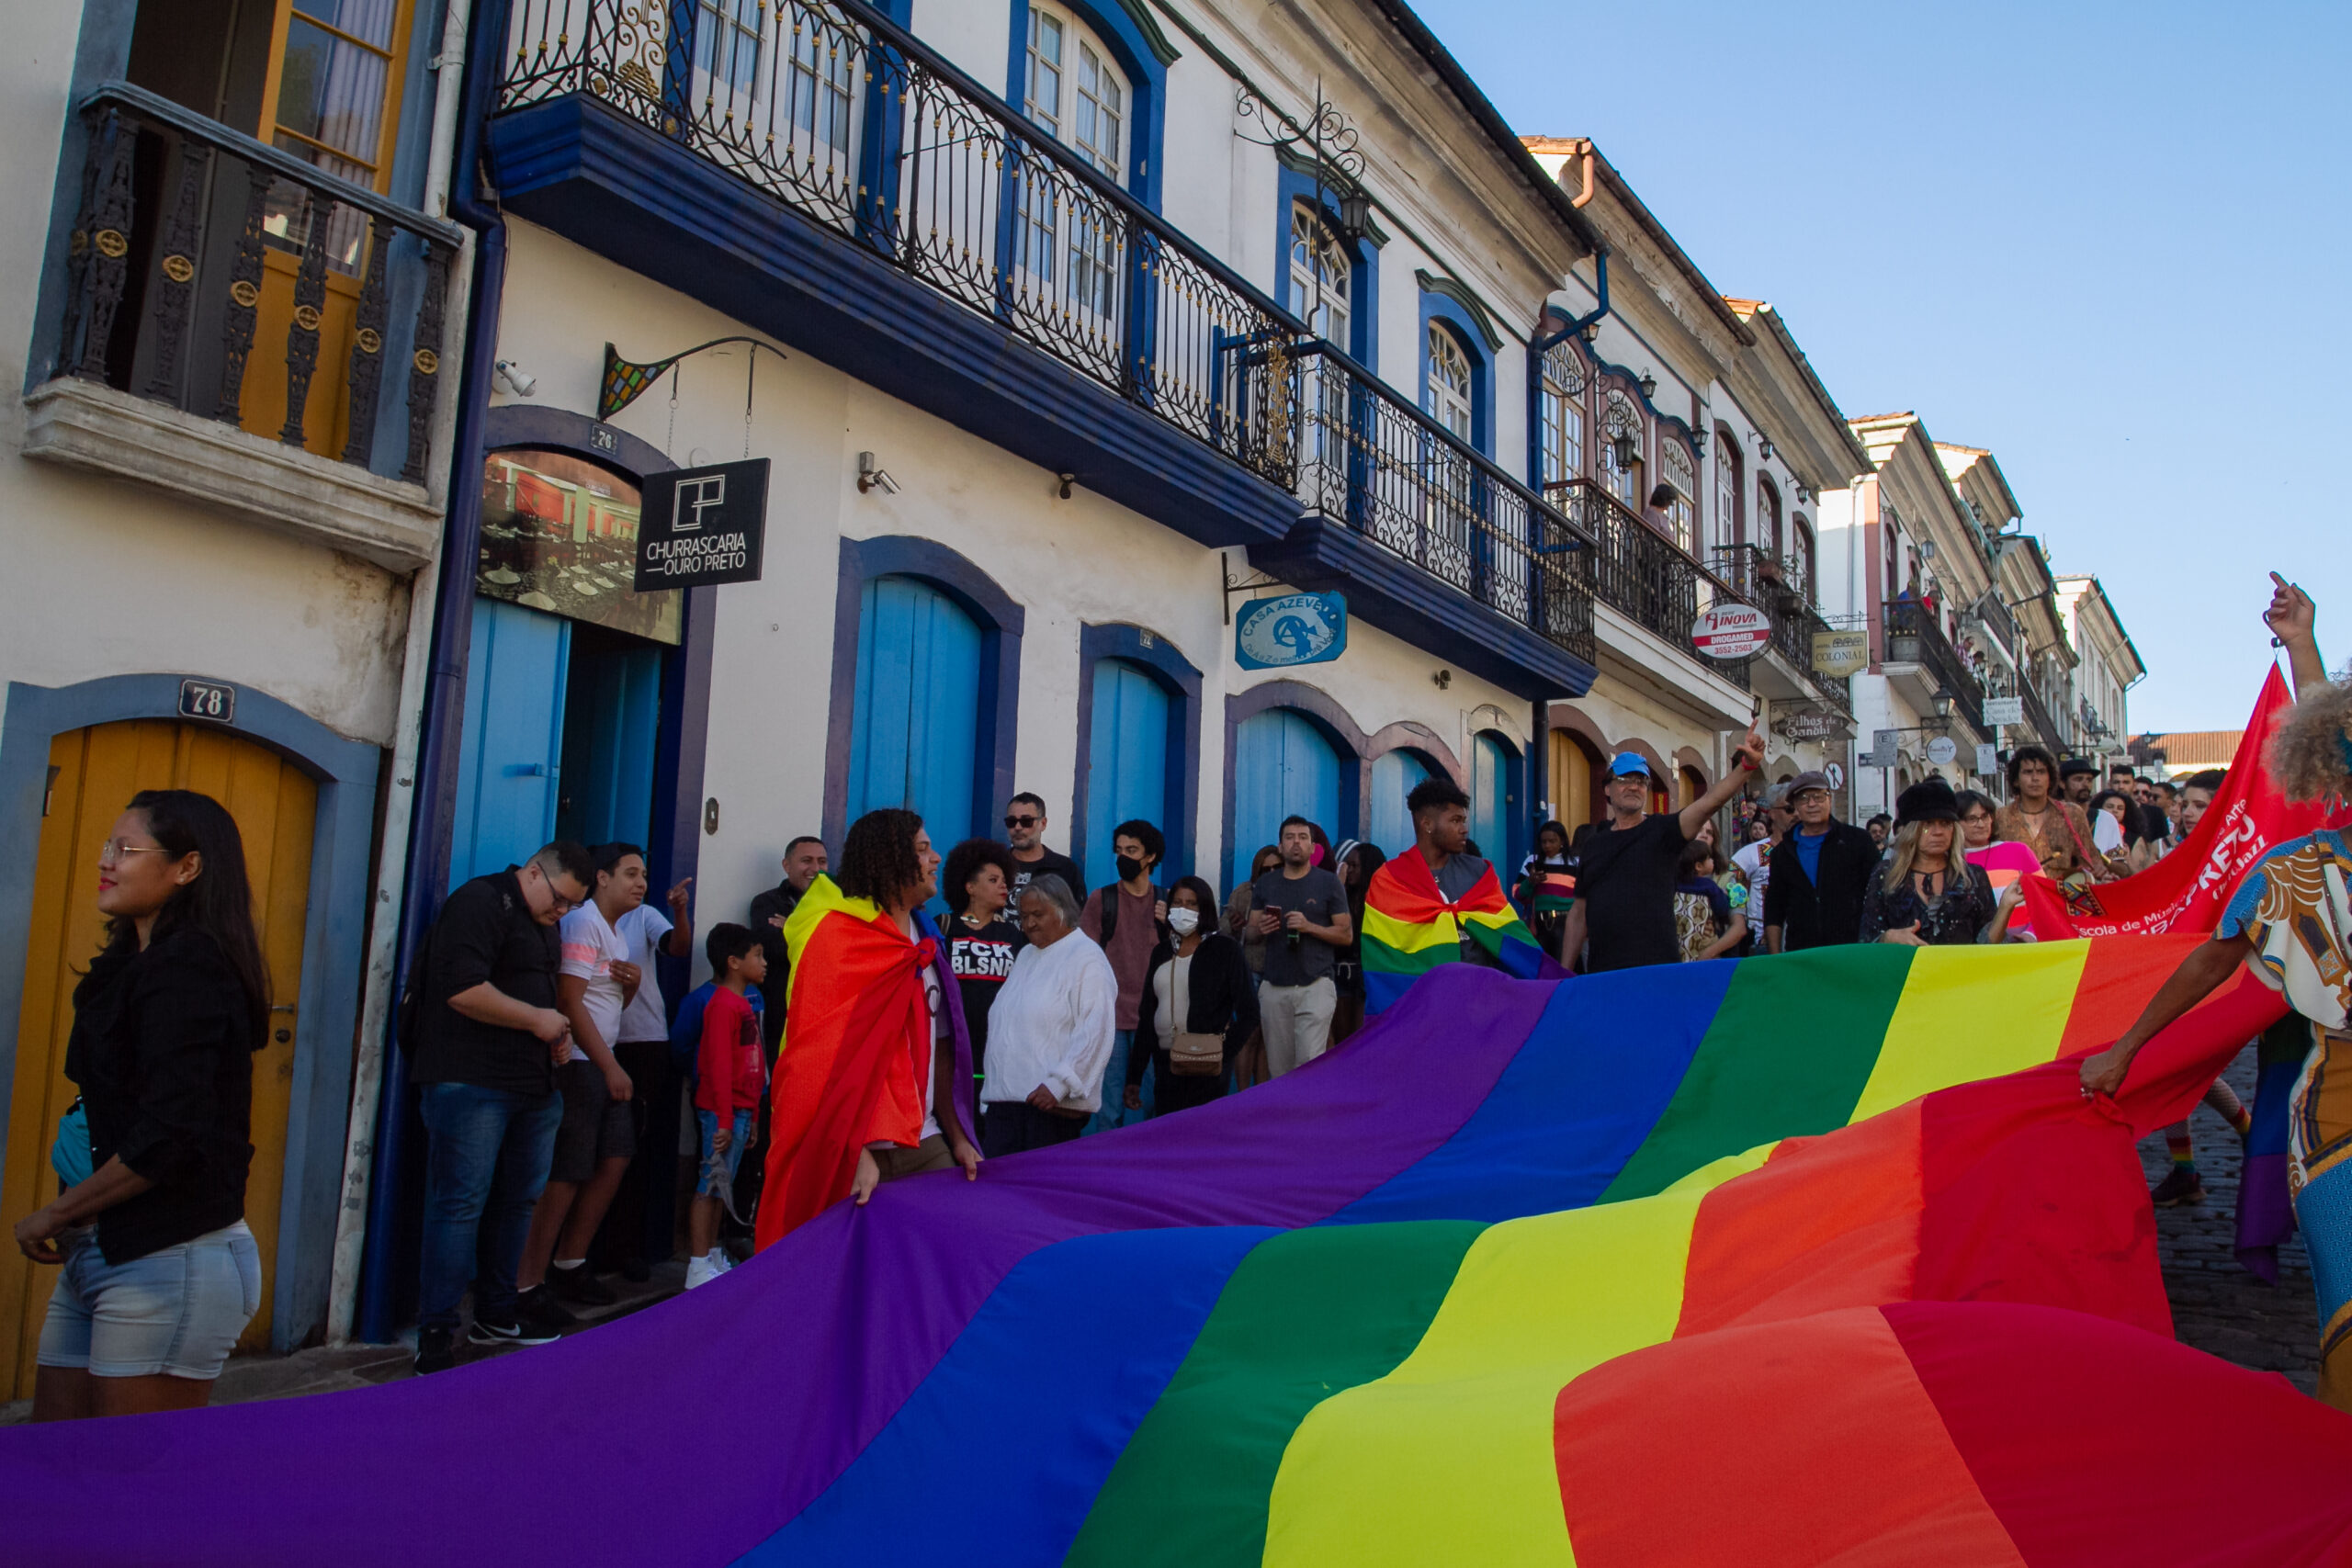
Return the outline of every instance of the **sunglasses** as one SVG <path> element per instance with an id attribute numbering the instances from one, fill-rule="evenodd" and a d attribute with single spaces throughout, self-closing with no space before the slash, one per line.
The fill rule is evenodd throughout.
<path id="1" fill-rule="evenodd" d="M 1009 815 L 1003 818 L 1004 826 L 1008 829 L 1035 827 L 1042 820 L 1035 815 Z"/>

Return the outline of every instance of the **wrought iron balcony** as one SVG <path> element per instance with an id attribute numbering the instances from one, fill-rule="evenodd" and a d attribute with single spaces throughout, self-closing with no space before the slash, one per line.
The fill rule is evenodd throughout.
<path id="1" fill-rule="evenodd" d="M 1293 376 L 1270 371 L 1268 385 L 1295 384 L 1302 423 L 1295 440 L 1304 503 L 1589 662 L 1595 654 L 1587 539 L 1567 518 L 1420 410 L 1397 399 L 1383 383 L 1327 344 L 1317 344 L 1298 355 Z"/>
<path id="2" fill-rule="evenodd" d="M 1593 647 L 1589 579 L 1577 526 L 1155 214 L 1075 152 L 865 5 L 786 0 L 733 22 L 706 6 L 640 6 L 632 0 L 516 0 L 499 106 L 514 124 L 582 96 L 672 142 L 944 299 L 1009 334 L 1299 502 L 1280 526 L 1298 534 L 1336 526 L 1589 664 Z M 1269 542 L 1250 547 L 1300 571 L 1311 564 Z"/>
<path id="3" fill-rule="evenodd" d="M 1903 600 L 1883 605 L 1883 662 L 1918 666 L 1927 671 L 1939 692 L 1952 699 L 1956 714 L 1979 734 L 1984 733 L 1982 707 L 1983 686 L 1944 635 L 1934 614 L 1917 601 Z"/>
<path id="4" fill-rule="evenodd" d="M 88 144 L 53 378 L 91 380 L 363 468 L 422 483 L 441 377 L 446 276 L 460 238 L 458 231 L 136 86 L 110 83 L 83 103 Z M 407 413 L 379 448 L 379 407 L 388 373 Z"/>
<path id="5" fill-rule="evenodd" d="M 1581 477 L 1544 486 L 1545 493 L 1577 529 L 1596 541 L 1577 558 L 1578 569 L 1588 574 L 1596 598 L 1614 608 L 1704 669 L 1745 690 L 1750 682 L 1747 660 L 1716 660 L 1699 652 L 1690 634 L 1700 614 L 1716 604 L 1743 598 L 1598 482 Z"/>
<path id="6" fill-rule="evenodd" d="M 1710 556 L 1715 574 L 1739 597 L 1764 609 L 1771 618 L 1773 649 L 1814 687 L 1826 705 L 1850 716 L 1851 709 L 1847 679 L 1824 673 L 1815 663 L 1815 635 L 1832 629 L 1809 597 L 1791 564 L 1781 560 L 1758 544 L 1744 544 L 1717 549 Z"/>

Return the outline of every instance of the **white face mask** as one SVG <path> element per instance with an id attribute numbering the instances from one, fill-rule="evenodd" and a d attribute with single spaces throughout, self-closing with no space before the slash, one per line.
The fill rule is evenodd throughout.
<path id="1" fill-rule="evenodd" d="M 1180 907 L 1169 909 L 1167 916 L 1168 922 L 1173 931 L 1180 937 L 1189 936 L 1198 928 L 1199 913 L 1192 908 Z"/>

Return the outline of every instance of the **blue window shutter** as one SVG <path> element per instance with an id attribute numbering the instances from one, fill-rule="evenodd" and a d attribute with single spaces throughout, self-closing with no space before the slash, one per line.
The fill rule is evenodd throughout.
<path id="1" fill-rule="evenodd" d="M 1407 794 L 1430 775 L 1431 769 L 1422 756 L 1404 749 L 1385 752 L 1374 761 L 1372 773 L 1373 798 L 1368 811 L 1371 841 L 1392 858 L 1415 846 L 1416 837 L 1413 824 L 1405 804 Z"/>
<path id="2" fill-rule="evenodd" d="M 459 789 L 450 873 L 452 886 L 523 861 L 550 840 L 554 832 L 571 627 L 565 619 L 503 602 L 477 597 L 472 604 L 467 700 L 460 742 Z"/>
<path id="3" fill-rule="evenodd" d="M 888 576 L 872 579 L 863 588 L 848 800 L 850 821 L 876 807 L 902 807 L 918 811 L 940 853 L 972 834 L 982 649 L 981 631 L 970 617 L 941 591 L 914 578 Z"/>
<path id="4" fill-rule="evenodd" d="M 1103 659 L 1095 663 L 1090 748 L 1085 871 L 1090 886 L 1100 886 L 1116 879 L 1114 832 L 1119 822 L 1138 818 L 1149 821 L 1172 839 L 1166 818 L 1170 696 L 1160 683 L 1137 666 L 1121 659 Z"/>
<path id="5" fill-rule="evenodd" d="M 1287 815 L 1300 815 L 1319 825 L 1329 836 L 1340 818 L 1340 759 L 1331 745 L 1310 721 L 1290 709 L 1271 709 L 1243 720 L 1236 731 L 1234 864 L 1228 868 L 1228 889 L 1247 877 L 1250 859 L 1261 846 L 1277 841 L 1280 824 Z"/>

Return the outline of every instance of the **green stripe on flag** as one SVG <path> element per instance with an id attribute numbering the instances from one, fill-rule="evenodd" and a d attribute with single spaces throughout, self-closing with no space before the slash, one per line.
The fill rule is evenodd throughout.
<path id="1" fill-rule="evenodd" d="M 1446 942 L 1413 951 L 1400 950 L 1367 935 L 1361 942 L 1363 961 L 1367 970 L 1385 974 L 1419 976 L 1444 964 L 1459 961 L 1458 942 Z"/>
<path id="2" fill-rule="evenodd" d="M 1781 1138 L 1822 1134 L 1847 1124 L 1878 1059 L 1910 967 L 1912 949 L 1871 943 L 1826 948 L 1740 964 L 1679 1088 L 1653 1129 L 1601 1196 L 1604 1202 L 1653 1195 L 1711 1161 Z"/>
<path id="3" fill-rule="evenodd" d="M 1191 1568 L 1253 1568 L 1261 1561 L 1272 1488 L 1285 1449 L 1306 1415 L 1333 1393 L 1385 1377 L 1418 1346 L 1483 1224 L 1464 1221 L 1309 1227 L 1273 1237 L 1258 1246 L 1236 1270 L 1182 1364 L 1128 1443 L 1099 1495 L 1065 1562 L 1114 1568 L 1161 1562 Z"/>

